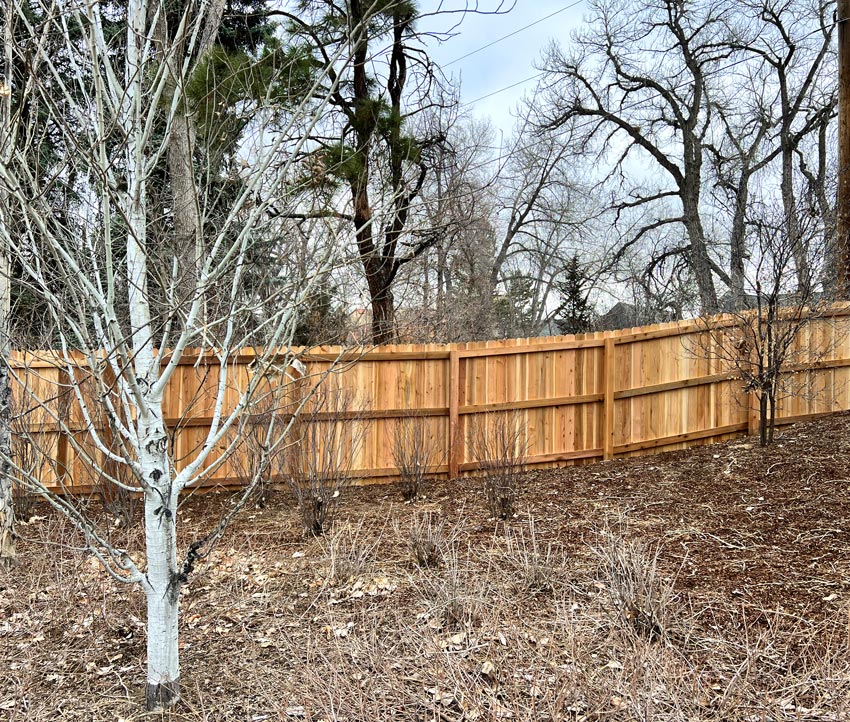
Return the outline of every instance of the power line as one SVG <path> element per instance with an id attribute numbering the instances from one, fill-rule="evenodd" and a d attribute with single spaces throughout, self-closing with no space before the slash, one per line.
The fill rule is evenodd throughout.
<path id="1" fill-rule="evenodd" d="M 542 71 L 517 82 L 490 92 L 486 94 L 469 101 L 462 102 L 461 105 L 466 106 L 470 106 L 480 101 L 501 93 L 535 79 L 539 79 L 545 75 L 545 71 Z"/>
<path id="2" fill-rule="evenodd" d="M 575 1 L 533 22 L 510 33 L 494 40 L 487 44 L 469 52 L 443 65 L 442 67 L 448 67 L 497 44 L 566 11 L 582 4 L 585 0 L 575 0 Z"/>

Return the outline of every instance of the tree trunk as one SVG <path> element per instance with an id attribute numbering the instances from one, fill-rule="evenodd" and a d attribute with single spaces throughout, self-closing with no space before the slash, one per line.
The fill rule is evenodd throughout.
<path id="1" fill-rule="evenodd" d="M 759 424 L 760 446 L 765 447 L 768 443 L 768 395 L 766 391 L 762 390 L 759 396 Z"/>
<path id="2" fill-rule="evenodd" d="M 8 362 L 10 347 L 9 330 L 10 297 L 9 256 L 8 249 L 4 241 L 0 250 L 0 460 L 0 546 L 0 567 L 10 567 L 17 563 L 14 524 L 14 506 L 11 467 L 11 394 Z M 3 64 L 3 80 L 11 86 L 12 71 L 13 21 L 16 14 L 12 2 L 6 2 L 6 16 L 3 26 L 4 49 Z M 3 91 L 0 95 L 0 128 L 7 128 L 11 117 L 11 87 L 3 86 Z M 0 223 L 9 224 L 8 206 L 0 190 Z M 0 162 L 7 162 L 11 152 L 8 138 L 1 149 Z"/>
<path id="3" fill-rule="evenodd" d="M 684 180 L 681 189 L 681 197 L 684 222 L 690 246 L 689 260 L 699 292 L 700 298 L 701 313 L 710 314 L 718 311 L 718 301 L 713 279 L 710 259 L 708 253 L 705 235 L 700 216 L 700 208 L 699 165 L 694 161 L 696 167 Z"/>
<path id="4" fill-rule="evenodd" d="M 769 406 L 767 428 L 768 426 L 767 435 L 767 444 L 772 444 L 774 440 L 776 405 L 776 401 L 777 389 L 772 388 L 769 394 Z"/>
<path id="5" fill-rule="evenodd" d="M 838 116 L 838 156 L 836 213 L 835 264 L 834 276 L 837 294 L 842 299 L 848 298 L 850 289 L 850 37 L 849 32 L 850 0 L 838 0 L 836 11 L 838 26 L 838 77 L 839 93 Z"/>
<path id="6" fill-rule="evenodd" d="M 811 288 L 811 274 L 807 248 L 801 234 L 795 195 L 793 185 L 793 150 L 789 137 L 783 137 L 782 164 L 782 174 L 780 186 L 787 237 L 791 248 L 794 259 L 797 283 L 797 291 L 803 299 L 809 298 Z M 790 135 L 790 130 L 782 135 Z"/>
<path id="7" fill-rule="evenodd" d="M 744 308 L 746 299 L 745 282 L 745 269 L 744 262 L 746 254 L 746 223 L 749 195 L 749 173 L 744 171 L 740 174 L 735 193 L 735 200 L 730 239 L 730 276 L 731 284 L 730 291 L 732 298 L 732 308 L 722 309 L 726 311 L 736 311 Z"/>
<path id="8" fill-rule="evenodd" d="M 372 294 L 371 304 L 372 310 L 372 340 L 374 344 L 379 345 L 393 343 L 395 334 L 394 323 L 394 298 L 391 290 L 383 289 Z"/>
<path id="9" fill-rule="evenodd" d="M 170 707 L 179 700 L 178 605 L 182 580 L 177 571 L 176 522 L 177 493 L 165 479 L 169 479 L 167 461 L 164 450 L 160 453 L 155 450 L 167 448 L 163 445 L 162 425 L 148 424 L 141 437 L 150 439 L 145 445 L 156 452 L 151 454 L 143 453 L 142 466 L 150 486 L 145 496 L 145 526 L 147 569 L 145 589 L 147 600 L 147 670 L 146 705 L 148 710 L 157 710 Z"/>
<path id="10" fill-rule="evenodd" d="M 179 111 L 175 116 L 168 146 L 168 167 L 173 199 L 173 214 L 175 245 L 173 250 L 176 255 L 185 254 L 189 256 L 191 270 L 187 275 L 194 287 L 197 283 L 204 251 L 202 240 L 203 236 L 194 175 L 193 150 L 195 142 L 194 122 L 191 116 Z M 204 323 L 206 319 L 202 318 L 200 322 Z"/>
<path id="11" fill-rule="evenodd" d="M 7 321 L 5 310 L 9 304 L 4 303 L 3 317 L 0 321 L 3 325 L 3 329 L 0 333 L 0 343 L 2 343 L 2 358 L 0 358 L 0 460 L 0 521 L 0 568 L 8 568 L 17 564 L 17 556 L 15 539 L 14 520 L 13 480 L 10 461 L 11 455 L 11 392 L 9 383 L 7 334 L 4 332 Z M 7 286 L 5 273 L 0 285 Z"/>

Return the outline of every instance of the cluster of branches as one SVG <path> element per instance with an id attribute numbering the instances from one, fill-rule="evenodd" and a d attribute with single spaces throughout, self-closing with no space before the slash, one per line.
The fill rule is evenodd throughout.
<path id="1" fill-rule="evenodd" d="M 600 322 L 594 306 L 612 299 L 629 300 L 633 325 L 746 306 L 754 293 L 759 240 L 757 231 L 766 205 L 781 205 L 782 229 L 793 249 L 787 291 L 832 293 L 835 262 L 833 189 L 836 177 L 833 140 L 836 103 L 833 1 L 744 0 L 679 2 L 671 0 L 597 0 L 589 5 L 589 21 L 564 50 L 555 43 L 543 54 L 541 83 L 519 110 L 514 138 L 496 146 L 490 126 L 463 115 L 437 69 L 423 61 L 423 35 L 403 4 L 382 16 L 374 37 L 385 31 L 390 46 L 385 73 L 374 77 L 353 68 L 309 156 L 311 185 L 302 197 L 304 216 L 326 214 L 330 206 L 354 237 L 367 315 L 371 317 L 370 340 L 455 340 L 588 330 Z M 309 21 L 290 23 L 291 38 L 311 45 L 314 58 L 340 41 L 341 12 L 317 3 Z M 818 243 L 811 245 L 812 227 L 801 218 L 815 218 Z M 398 116 L 397 107 L 415 108 Z"/>
<path id="2" fill-rule="evenodd" d="M 698 297 L 688 311 L 714 312 L 722 308 L 740 308 L 754 288 L 759 226 L 765 201 L 775 199 L 782 207 L 782 231 L 790 243 L 793 290 L 807 296 L 810 284 L 829 289 L 832 274 L 835 161 L 830 147 L 837 99 L 834 47 L 834 3 L 824 0 L 737 0 L 733 2 L 597 0 L 591 4 L 591 23 L 573 38 L 568 51 L 553 43 L 543 62 L 548 83 L 538 125 L 546 131 L 579 139 L 598 166 L 607 170 L 598 187 L 610 190 L 612 224 L 620 236 L 609 265 L 659 304 L 682 308 L 681 298 Z M 822 241 L 811 247 L 800 218 L 815 217 Z"/>

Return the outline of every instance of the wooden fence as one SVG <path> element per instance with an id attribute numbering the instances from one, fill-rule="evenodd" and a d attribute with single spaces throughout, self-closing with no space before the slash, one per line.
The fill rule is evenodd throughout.
<path id="1" fill-rule="evenodd" d="M 334 369 L 333 384 L 351 396 L 357 423 L 364 425 L 362 441 L 354 451 L 351 473 L 362 482 L 390 480 L 397 474 L 392 455 L 392 427 L 401 417 L 421 417 L 430 443 L 442 452 L 443 462 L 431 471 L 454 478 L 478 469 L 471 437 L 489 412 L 512 411 L 520 416 L 529 467 L 555 466 L 652 453 L 732 438 L 754 432 L 757 424 L 753 398 L 728 362 L 712 353 L 712 335 L 704 322 L 682 322 L 593 334 L 442 345 L 393 345 L 358 352 L 325 346 L 300 355 L 309 379 Z M 16 394 L 25 410 L 18 436 L 31 438 L 46 452 L 41 477 L 51 486 L 85 493 L 97 485 L 99 455 L 87 440 L 87 426 L 69 391 L 70 375 L 46 354 L 13 354 L 12 367 L 18 379 Z M 777 416 L 781 425 L 850 408 L 850 309 L 839 309 L 828 318 L 814 320 L 795 342 L 794 363 L 789 369 L 792 391 L 780 400 Z M 214 393 L 222 371 L 214 360 L 187 355 L 177 370 L 166 394 L 165 413 L 177 468 L 185 464 L 204 441 L 212 420 Z M 202 486 L 235 486 L 244 478 L 244 460 L 237 455 L 208 474 Z M 251 372 L 254 355 L 246 353 L 234 358 L 227 368 L 231 405 Z M 25 397 L 44 401 L 40 409 Z M 92 421 L 105 430 L 106 422 Z"/>

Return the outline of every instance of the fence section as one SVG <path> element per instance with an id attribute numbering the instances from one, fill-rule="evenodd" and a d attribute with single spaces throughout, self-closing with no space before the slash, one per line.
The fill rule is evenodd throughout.
<path id="1" fill-rule="evenodd" d="M 755 432 L 753 394 L 747 390 L 730 362 L 713 351 L 717 330 L 703 322 L 683 322 L 594 334 L 445 345 L 393 345 L 360 352 L 328 347 L 300 354 L 301 370 L 280 369 L 267 380 L 269 387 L 283 387 L 284 413 L 296 408 L 303 390 L 321 379 L 346 397 L 346 408 L 310 417 L 312 424 L 332 423 L 335 414 L 363 427 L 356 448 L 337 450 L 352 457 L 351 474 L 364 482 L 386 480 L 397 474 L 392 453 L 393 426 L 403 417 L 421 417 L 429 443 L 440 451 L 433 473 L 455 477 L 477 470 L 474 436 L 483 430 L 491 413 L 518 414 L 529 467 L 574 464 L 686 447 Z M 44 449 L 39 476 L 52 487 L 83 492 L 97 486 L 99 470 L 111 467 L 87 437 L 90 424 L 110 443 L 114 442 L 97 390 L 86 391 L 88 371 L 83 359 L 70 372 L 47 353 L 12 355 L 19 410 L 16 454 L 27 454 L 26 439 Z M 787 372 L 787 390 L 778 401 L 779 424 L 850 408 L 850 311 L 843 310 L 812 322 L 798 335 Z M 233 408 L 253 369 L 254 355 L 245 352 L 222 365 L 213 358 L 187 355 L 176 372 L 166 394 L 165 413 L 176 466 L 181 469 L 206 440 L 213 419 L 216 390 L 223 377 L 227 388 L 225 408 Z M 244 478 L 248 452 L 243 448 L 225 463 L 212 465 L 202 485 L 234 486 Z M 84 414 L 74 385 L 89 394 Z M 283 467 L 269 472 L 276 479 L 286 475 Z"/>

